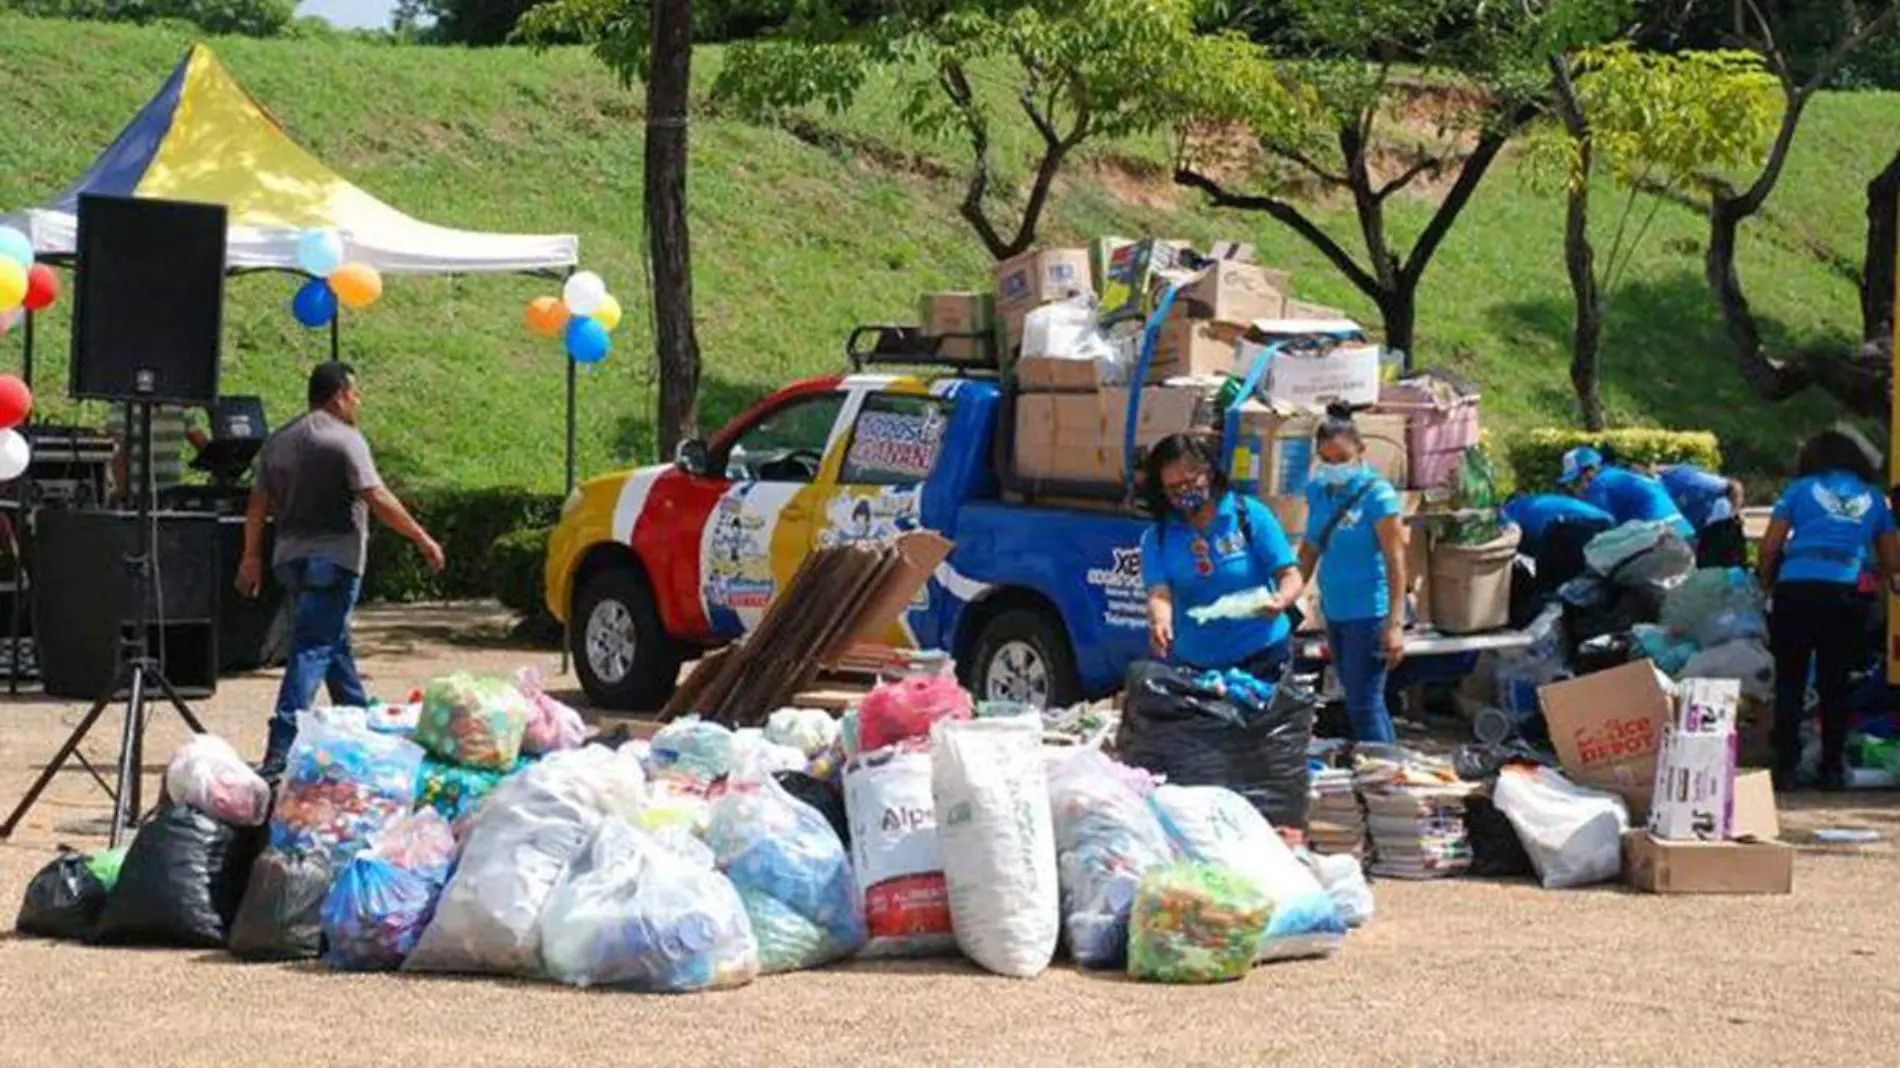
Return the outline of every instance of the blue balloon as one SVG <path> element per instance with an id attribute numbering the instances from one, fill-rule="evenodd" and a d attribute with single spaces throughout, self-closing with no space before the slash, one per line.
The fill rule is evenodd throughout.
<path id="1" fill-rule="evenodd" d="M 320 278 L 309 280 L 301 286 L 293 298 L 292 309 L 295 318 L 303 325 L 312 329 L 328 325 L 337 315 L 337 299 L 326 281 Z"/>
<path id="2" fill-rule="evenodd" d="M 24 233 L 10 227 L 0 226 L 0 258 L 7 258 L 15 260 L 23 267 L 31 267 L 34 261 L 34 251 L 31 243 Z"/>
<path id="3" fill-rule="evenodd" d="M 609 331 L 599 321 L 587 317 L 575 316 L 568 324 L 565 338 L 567 351 L 576 362 L 584 364 L 598 363 L 605 359 L 611 347 Z"/>

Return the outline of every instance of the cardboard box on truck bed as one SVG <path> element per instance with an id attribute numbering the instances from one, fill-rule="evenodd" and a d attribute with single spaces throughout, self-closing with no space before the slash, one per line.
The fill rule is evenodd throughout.
<path id="1" fill-rule="evenodd" d="M 993 357 L 998 341 L 998 323 L 994 295 L 986 293 L 964 292 L 924 293 L 919 300 L 919 315 L 926 337 L 945 338 L 939 349 L 941 355 L 959 361 L 974 361 Z"/>
<path id="2" fill-rule="evenodd" d="M 1029 312 L 1042 305 L 1066 299 L 1076 294 L 1093 292 L 1088 249 L 1050 248 L 1030 251 L 1000 263 L 996 269 L 996 312 L 1002 323 L 1005 362 L 1011 361 L 1021 340 L 1024 321 Z"/>
<path id="3" fill-rule="evenodd" d="M 1218 261 L 1200 272 L 1180 287 L 1171 314 L 1171 318 L 1247 325 L 1262 319 L 1284 318 L 1291 277 L 1287 272 L 1236 261 Z"/>
<path id="4" fill-rule="evenodd" d="M 1014 447 L 1017 475 L 1031 479 L 1093 483 L 1120 483 L 1124 477 L 1124 446 L 1129 394 L 1125 388 L 1110 388 L 1090 394 L 1027 394 L 1017 397 Z M 1202 390 L 1154 387 L 1142 390 L 1136 430 L 1137 453 L 1166 437 L 1195 428 L 1205 398 Z"/>
<path id="5" fill-rule="evenodd" d="M 1623 841 L 1625 882 L 1635 889 L 1662 894 L 1790 894 L 1793 888 L 1794 849 L 1778 840 L 1779 827 L 1771 776 L 1765 771 L 1743 773 L 1734 779 L 1733 840 L 1717 842 L 1661 840 L 1644 828 L 1627 831 Z"/>
<path id="6" fill-rule="evenodd" d="M 1628 803 L 1632 825 L 1646 826 L 1663 730 L 1674 718 L 1673 700 L 1652 661 L 1642 660 L 1601 672 L 1541 687 L 1538 694 L 1554 749 L 1565 774 L 1577 783 L 1614 792 Z"/>

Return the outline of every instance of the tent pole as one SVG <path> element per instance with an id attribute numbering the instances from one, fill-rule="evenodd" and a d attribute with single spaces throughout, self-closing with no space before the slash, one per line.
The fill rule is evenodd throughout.
<path id="1" fill-rule="evenodd" d="M 577 361 L 570 355 L 566 358 L 565 467 L 565 496 L 571 497 L 575 489 L 577 480 Z M 561 655 L 561 675 L 565 676 L 569 672 L 570 640 L 572 620 L 564 627 Z"/>

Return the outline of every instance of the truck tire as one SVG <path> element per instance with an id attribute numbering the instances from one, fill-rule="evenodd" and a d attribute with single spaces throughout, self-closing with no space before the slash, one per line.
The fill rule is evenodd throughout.
<path id="1" fill-rule="evenodd" d="M 969 682 L 976 700 L 1008 701 L 1044 708 L 1065 708 L 1081 700 L 1081 689 L 1073 655 L 1062 625 L 1049 614 L 1031 607 L 1008 610 L 985 622 L 977 637 Z"/>
<path id="2" fill-rule="evenodd" d="M 569 637 L 570 648 L 583 689 L 594 704 L 605 709 L 628 711 L 658 711 L 673 694 L 682 662 L 681 652 L 662 625 L 648 581 L 637 571 L 623 566 L 595 573 L 584 581 L 575 598 Z"/>

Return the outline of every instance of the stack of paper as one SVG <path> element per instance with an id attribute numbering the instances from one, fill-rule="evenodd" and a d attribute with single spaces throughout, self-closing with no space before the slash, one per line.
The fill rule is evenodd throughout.
<path id="1" fill-rule="evenodd" d="M 1321 855 L 1347 855 L 1363 859 L 1366 849 L 1366 818 L 1355 790 L 1353 773 L 1349 769 L 1334 768 L 1314 771 L 1311 778 L 1307 839 L 1310 850 Z"/>
<path id="2" fill-rule="evenodd" d="M 1464 822 L 1465 803 L 1473 787 L 1469 783 L 1409 782 L 1401 775 L 1383 783 L 1368 784 L 1363 793 L 1372 848 L 1371 872 L 1378 876 L 1409 879 L 1429 879 L 1461 875 L 1470 868 L 1472 856 Z"/>

